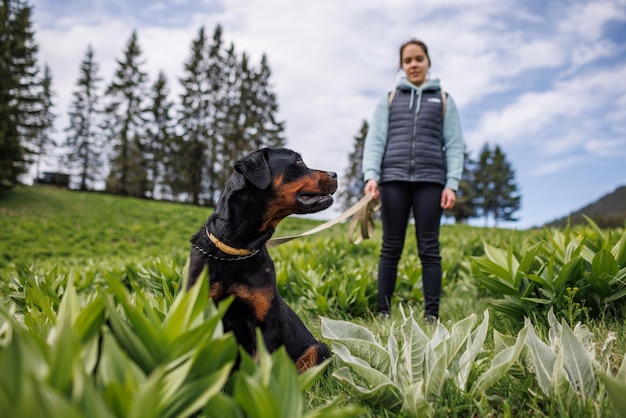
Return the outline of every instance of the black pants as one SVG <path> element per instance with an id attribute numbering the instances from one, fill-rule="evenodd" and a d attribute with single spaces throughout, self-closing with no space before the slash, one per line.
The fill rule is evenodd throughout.
<path id="1" fill-rule="evenodd" d="M 383 241 L 378 270 L 378 309 L 383 310 L 390 310 L 390 304 L 396 283 L 398 264 L 404 245 L 409 216 L 412 208 L 415 223 L 415 230 L 418 247 L 418 254 L 422 265 L 423 287 L 425 307 L 425 315 L 432 315 L 438 318 L 442 276 L 441 261 L 439 246 L 439 234 L 442 211 L 440 204 L 443 186 L 435 183 L 391 182 L 380 184 L 379 188 L 382 206 L 381 211 L 383 230 Z"/>

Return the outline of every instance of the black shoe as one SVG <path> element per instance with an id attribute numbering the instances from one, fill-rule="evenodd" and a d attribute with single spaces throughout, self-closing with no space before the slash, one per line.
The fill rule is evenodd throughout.
<path id="1" fill-rule="evenodd" d="M 435 324 L 438 320 L 438 317 L 434 315 L 427 314 L 424 316 L 424 320 L 427 325 L 431 325 Z"/>
<path id="2" fill-rule="evenodd" d="M 388 319 L 390 318 L 390 314 L 388 310 L 382 309 L 378 311 L 378 317 L 381 319 Z"/>

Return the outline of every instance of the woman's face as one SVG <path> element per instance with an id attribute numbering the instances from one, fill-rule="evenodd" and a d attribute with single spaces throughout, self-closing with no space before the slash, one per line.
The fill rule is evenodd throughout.
<path id="1" fill-rule="evenodd" d="M 405 72 L 408 81 L 417 86 L 422 85 L 426 80 L 430 64 L 429 60 L 421 46 L 413 44 L 409 44 L 402 50 L 402 68 Z"/>

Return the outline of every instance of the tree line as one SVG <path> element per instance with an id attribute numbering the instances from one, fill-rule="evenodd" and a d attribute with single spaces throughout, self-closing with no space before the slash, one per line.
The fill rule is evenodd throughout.
<path id="1" fill-rule="evenodd" d="M 503 151 L 498 145 L 492 147 L 486 142 L 479 152 L 477 159 L 473 159 L 466 150 L 465 154 L 463 175 L 457 191 L 457 201 L 453 209 L 445 212 L 444 216 L 452 218 L 458 223 L 467 223 L 470 219 L 479 218 L 484 218 L 486 227 L 491 218 L 497 227 L 499 221 L 516 221 L 515 214 L 521 207 L 521 197 L 515 178 L 515 172 Z M 339 199 L 344 210 L 353 205 L 362 197 L 365 184 L 362 174 L 362 160 L 365 141 L 369 127 L 368 122 L 364 120 L 354 139 L 352 151 L 349 155 L 349 164 L 341 180 L 342 186 L 339 193 Z"/>
<path id="2" fill-rule="evenodd" d="M 48 155 L 58 156 L 60 164 L 73 175 L 80 190 L 92 190 L 102 182 L 107 192 L 129 196 L 183 200 L 196 204 L 214 205 L 235 160 L 257 148 L 285 146 L 284 122 L 278 120 L 278 100 L 270 84 L 271 71 L 266 55 L 262 56 L 259 63 L 253 63 L 246 53 L 238 54 L 233 43 L 224 42 L 221 25 L 217 25 L 210 39 L 202 26 L 193 40 L 179 80 L 181 92 L 176 103 L 170 99 L 170 83 L 162 71 L 152 84 L 148 78 L 137 31 L 131 34 L 110 81 L 104 85 L 93 48 L 88 46 L 81 62 L 68 114 L 69 122 L 60 141 L 54 139 L 53 89 L 52 76 L 47 64 L 40 68 L 37 61 L 38 50 L 31 21 L 32 8 L 22 0 L 0 0 L 0 18 L 2 22 L 0 48 L 3 57 L 0 71 L 0 183 L 6 187 L 16 184 L 33 163 L 37 163 L 37 176 L 41 157 Z"/>

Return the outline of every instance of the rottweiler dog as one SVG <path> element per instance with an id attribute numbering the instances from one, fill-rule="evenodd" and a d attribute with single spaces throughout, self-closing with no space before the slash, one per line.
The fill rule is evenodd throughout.
<path id="1" fill-rule="evenodd" d="M 314 213 L 330 207 L 333 202 L 332 194 L 337 190 L 337 177 L 335 173 L 308 168 L 298 153 L 284 148 L 264 148 L 250 154 L 234 163 L 234 171 L 227 181 L 215 210 L 209 217 L 205 225 L 191 239 L 192 247 L 190 255 L 188 286 L 192 286 L 198 279 L 205 265 L 209 266 L 210 296 L 216 303 L 233 295 L 233 301 L 223 318 L 224 330 L 233 332 L 239 344 L 254 357 L 256 348 L 256 327 L 261 330 L 267 348 L 271 353 L 283 344 L 300 372 L 329 358 L 331 354 L 327 345 L 316 340 L 297 315 L 286 303 L 277 291 L 275 267 L 265 245 L 272 235 L 280 221 L 289 215 Z"/>

